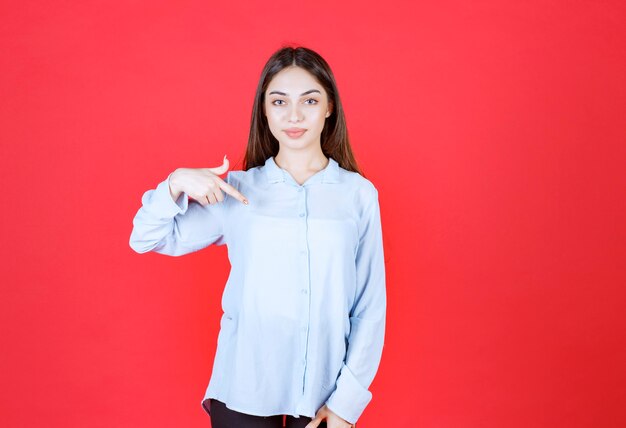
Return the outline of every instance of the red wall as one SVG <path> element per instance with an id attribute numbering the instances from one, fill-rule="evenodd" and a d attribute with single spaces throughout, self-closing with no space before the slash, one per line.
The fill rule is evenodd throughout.
<path id="1" fill-rule="evenodd" d="M 13 2 L 0 6 L 0 172 L 2 179 L 0 302 L 1 350 L 0 426 L 8 427 L 209 427 L 211 422 L 199 405 L 209 379 L 219 326 L 221 292 L 228 274 L 226 247 L 214 247 L 179 258 L 134 253 L 127 244 L 141 196 L 178 167 L 217 166 L 228 153 L 233 169 L 241 169 L 255 88 L 264 61 L 285 41 L 315 48 L 333 67 L 345 108 L 354 150 L 367 176 L 379 187 L 387 261 L 388 330 L 381 368 L 371 388 L 374 396 L 358 427 L 626 427 L 626 265 L 626 7 L 623 1 L 499 1 L 389 2 L 367 7 L 361 2 L 326 1 L 214 4 L 207 2 Z"/>

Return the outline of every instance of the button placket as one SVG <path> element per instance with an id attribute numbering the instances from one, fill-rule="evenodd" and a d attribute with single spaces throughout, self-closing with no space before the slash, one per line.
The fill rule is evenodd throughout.
<path id="1" fill-rule="evenodd" d="M 302 257 L 302 270 L 303 274 L 300 292 L 303 295 L 308 295 L 309 281 L 309 270 L 308 249 L 307 230 L 308 228 L 306 214 L 306 192 L 304 187 L 299 187 L 298 192 L 300 193 L 298 201 L 298 215 L 301 219 L 301 231 L 300 248 L 299 252 Z M 306 331 L 306 327 L 303 325 L 303 331 Z M 308 313 L 308 304 L 306 310 Z"/>
<path id="2" fill-rule="evenodd" d="M 300 289 L 300 295 L 302 296 L 301 305 L 303 310 L 300 328 L 302 341 L 302 358 L 301 362 L 302 370 L 302 390 L 304 393 L 306 373 L 306 362 L 308 343 L 308 335 L 310 311 L 310 300 L 309 296 L 310 280 L 308 249 L 308 229 L 306 204 L 307 190 L 303 185 L 297 189 L 298 195 L 297 212 L 300 224 L 299 229 L 299 247 L 301 272 Z"/>

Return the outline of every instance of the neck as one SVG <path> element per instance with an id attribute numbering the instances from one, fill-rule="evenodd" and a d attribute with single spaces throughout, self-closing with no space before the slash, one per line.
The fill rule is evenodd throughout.
<path id="1" fill-rule="evenodd" d="M 328 165 L 329 159 L 322 153 L 321 148 L 316 148 L 315 150 L 307 151 L 292 151 L 279 149 L 279 151 L 274 158 L 275 163 L 280 167 L 288 171 L 298 172 L 319 171 L 323 169 Z"/>

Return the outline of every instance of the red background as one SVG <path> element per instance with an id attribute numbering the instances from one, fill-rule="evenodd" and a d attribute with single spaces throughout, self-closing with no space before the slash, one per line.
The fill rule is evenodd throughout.
<path id="1" fill-rule="evenodd" d="M 0 324 L 2 328 L 0 425 L 6 427 L 209 427 L 211 422 L 199 405 L 210 376 L 221 312 L 220 299 L 229 268 L 225 247 L 214 247 L 180 258 L 134 253 L 127 244 L 141 196 L 176 168 L 217 166 L 228 153 L 232 169 L 240 169 L 248 134 L 253 97 L 262 65 L 283 42 L 309 46 L 327 59 L 335 73 L 346 112 L 353 148 L 366 176 L 379 187 L 387 263 L 388 329 L 381 367 L 371 388 L 374 398 L 359 421 L 359 427 L 626 427 L 626 172 L 626 8 L 623 1 L 438 1 L 436 6 L 405 1 L 368 5 L 354 1 L 224 3 L 131 1 L 15 2 L 0 5 L 0 121 L 2 195 Z"/>

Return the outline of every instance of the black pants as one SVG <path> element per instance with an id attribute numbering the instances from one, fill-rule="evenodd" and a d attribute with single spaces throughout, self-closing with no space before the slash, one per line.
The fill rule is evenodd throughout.
<path id="1" fill-rule="evenodd" d="M 290 415 L 282 416 L 284 415 L 262 416 L 251 415 L 234 411 L 226 407 L 224 403 L 218 400 L 212 398 L 203 401 L 203 405 L 206 409 L 210 409 L 211 428 L 303 428 L 313 419 L 301 415 L 298 419 Z M 318 427 L 321 428 L 327 428 L 327 421 L 322 421 Z M 285 424 L 282 423 L 285 419 Z"/>

